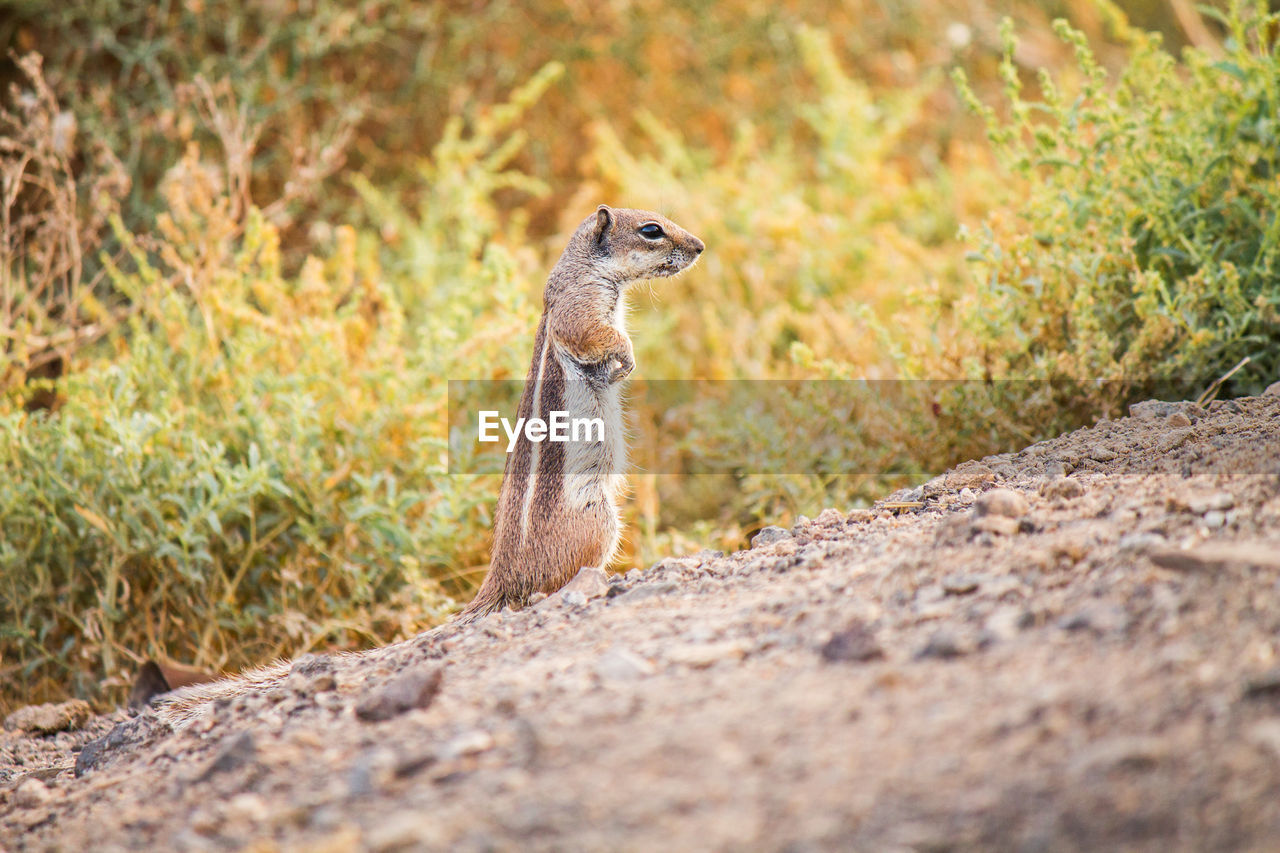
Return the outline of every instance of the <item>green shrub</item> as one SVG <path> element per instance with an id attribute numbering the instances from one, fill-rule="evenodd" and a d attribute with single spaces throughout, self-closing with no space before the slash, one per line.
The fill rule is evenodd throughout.
<path id="1" fill-rule="evenodd" d="M 1077 74 L 1039 73 L 1040 101 L 1025 101 L 1014 65 L 1012 28 L 1006 25 L 1004 70 L 1010 115 L 1004 119 L 977 101 L 960 74 L 961 88 L 987 120 L 991 142 L 1027 188 L 1025 201 L 1008 213 L 995 213 L 974 240 L 983 281 L 964 312 L 962 324 L 981 339 L 979 350 L 957 359 L 969 375 L 1115 380 L 1137 388 L 1156 379 L 1207 384 L 1247 357 L 1253 362 L 1231 381 L 1230 393 L 1256 392 L 1280 375 L 1280 218 L 1280 120 L 1280 59 L 1273 48 L 1276 17 L 1264 3 L 1234 5 L 1221 19 L 1227 33 L 1221 58 L 1189 47 L 1178 60 L 1161 50 L 1158 36 L 1126 29 L 1131 55 L 1113 84 L 1080 33 L 1059 20 L 1055 30 L 1076 49 Z"/>
<path id="2" fill-rule="evenodd" d="M 92 697 L 123 682 L 141 655 L 161 655 L 209 667 L 237 667 L 318 646 L 353 646 L 405 636 L 442 619 L 484 558 L 496 481 L 445 476 L 446 379 L 453 375 L 505 377 L 524 372 L 528 347 L 519 345 L 537 315 L 528 298 L 542 261 L 518 247 L 524 238 L 498 217 L 493 195 L 503 188 L 539 189 L 502 168 L 521 139 L 512 126 L 559 71 L 553 66 L 469 128 L 455 123 L 422 167 L 432 216 L 395 218 L 389 244 L 344 225 L 332 230 L 326 257 L 308 257 L 295 277 L 282 274 L 278 231 L 253 207 L 238 216 L 227 174 L 192 150 L 166 174 L 162 191 L 168 209 L 145 240 L 116 227 L 129 263 L 105 262 L 114 286 L 136 310 L 100 351 L 85 352 L 56 386 L 55 411 L 28 413 L 17 389 L 0 399 L 0 655 L 4 684 L 22 684 L 26 700 L 74 691 Z"/>

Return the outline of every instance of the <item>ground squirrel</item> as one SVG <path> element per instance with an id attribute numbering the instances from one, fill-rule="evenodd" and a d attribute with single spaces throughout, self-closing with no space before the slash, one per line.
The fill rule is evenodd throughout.
<path id="1" fill-rule="evenodd" d="M 566 584 L 581 567 L 606 567 L 613 557 L 620 537 L 617 503 L 626 453 L 620 384 L 634 368 L 633 347 L 624 327 L 625 292 L 629 285 L 648 279 L 675 275 L 692 265 L 705 247 L 699 239 L 655 212 L 601 206 L 578 227 L 549 277 L 544 292 L 544 310 L 535 340 L 533 358 L 517 414 L 526 419 L 562 410 L 572 417 L 600 418 L 604 425 L 603 441 L 587 443 L 530 442 L 522 433 L 506 462 L 496 515 L 490 571 L 474 599 L 454 622 L 426 633 L 431 635 L 506 606 L 521 607 L 534 592 L 553 592 Z M 290 663 L 281 661 L 228 679 L 182 688 L 157 701 L 157 715 L 177 729 L 199 717 L 210 702 L 278 687 L 290 674 Z"/>
<path id="2" fill-rule="evenodd" d="M 634 369 L 633 347 L 625 328 L 625 290 L 638 281 L 676 275 L 693 264 L 705 247 L 701 240 L 655 212 L 602 206 L 579 225 L 549 277 L 544 292 L 544 310 L 535 339 L 533 357 L 516 416 L 547 419 L 550 412 L 566 412 L 569 419 L 598 419 L 604 423 L 603 441 L 588 443 L 533 442 L 521 434 L 506 461 L 495 521 L 490 571 L 463 616 L 472 617 L 509 606 L 522 607 L 533 593 L 558 591 L 582 567 L 606 567 L 614 556 L 620 536 L 616 499 L 622 483 L 626 453 L 620 384 Z"/>

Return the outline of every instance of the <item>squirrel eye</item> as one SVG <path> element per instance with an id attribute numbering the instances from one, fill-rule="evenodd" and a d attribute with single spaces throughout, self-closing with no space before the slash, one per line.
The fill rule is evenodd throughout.
<path id="1" fill-rule="evenodd" d="M 647 239 L 655 240 L 665 236 L 662 228 L 658 225 L 654 223 L 647 223 L 638 230 L 640 234 Z"/>

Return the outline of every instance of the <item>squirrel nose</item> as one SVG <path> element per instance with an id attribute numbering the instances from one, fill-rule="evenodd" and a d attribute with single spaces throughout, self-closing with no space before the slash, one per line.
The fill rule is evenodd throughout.
<path id="1" fill-rule="evenodd" d="M 700 254 L 704 251 L 705 247 L 704 243 L 695 236 L 692 240 L 692 248 L 695 254 Z"/>

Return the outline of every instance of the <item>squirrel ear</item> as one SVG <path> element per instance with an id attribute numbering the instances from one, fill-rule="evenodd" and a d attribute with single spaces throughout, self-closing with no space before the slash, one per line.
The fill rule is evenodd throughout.
<path id="1" fill-rule="evenodd" d="M 603 243 L 612 226 L 614 217 L 611 209 L 607 205 L 601 204 L 597 210 L 597 217 L 595 233 L 595 240 L 598 244 Z"/>

